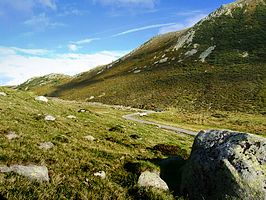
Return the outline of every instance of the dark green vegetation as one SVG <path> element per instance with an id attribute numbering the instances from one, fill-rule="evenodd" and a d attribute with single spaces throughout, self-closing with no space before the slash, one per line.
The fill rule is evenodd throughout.
<path id="1" fill-rule="evenodd" d="M 103 66 L 82 74 L 63 84 L 52 87 L 49 92 L 43 91 L 41 86 L 31 88 L 39 94 L 43 94 L 60 97 L 66 99 L 72 99 L 86 101 L 94 101 L 112 104 L 129 105 L 140 108 L 165 108 L 171 106 L 190 111 L 238 111 L 246 113 L 266 114 L 266 8 L 264 0 L 246 0 L 225 6 L 191 28 L 180 32 L 172 33 L 155 37 L 128 55 L 109 65 Z M 206 58 L 204 63 L 200 56 L 210 47 L 215 47 Z M 242 8 L 239 3 L 243 4 Z"/>
<path id="2" fill-rule="evenodd" d="M 185 159 L 190 152 L 193 137 L 161 130 L 156 127 L 133 123 L 122 119 L 122 115 L 134 112 L 126 109 L 118 109 L 107 106 L 96 105 L 85 103 L 66 101 L 51 98 L 48 103 L 34 101 L 34 94 L 4 88 L 0 88 L 0 92 L 5 92 L 8 96 L 0 96 L 0 166 L 19 164 L 26 165 L 31 164 L 48 166 L 50 183 L 43 183 L 31 182 L 27 178 L 11 173 L 0 173 L 0 195 L 10 200 L 15 199 L 99 199 L 173 199 L 173 195 L 169 192 L 165 192 L 149 189 L 138 188 L 136 183 L 140 173 L 145 170 L 160 170 L 159 161 L 165 159 L 171 151 Z M 38 148 L 38 144 L 51 141 L 56 146 L 52 149 L 46 151 Z M 10 130 L 17 133 L 19 137 L 12 140 L 7 140 L 6 135 Z M 102 170 L 106 172 L 107 178 L 103 180 L 93 175 L 94 173 Z M 48 114 L 56 117 L 56 121 L 45 121 L 44 117 Z M 94 136 L 96 140 L 92 142 L 83 138 L 88 135 Z M 77 119 L 68 119 L 68 115 L 75 115 Z M 163 149 L 170 147 L 167 152 Z M 78 112 L 82 109 L 87 112 Z M 161 145 L 165 148 L 157 148 Z"/>

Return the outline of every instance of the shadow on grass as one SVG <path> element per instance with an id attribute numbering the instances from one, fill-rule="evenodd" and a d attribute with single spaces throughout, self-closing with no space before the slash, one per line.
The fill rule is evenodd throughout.
<path id="1" fill-rule="evenodd" d="M 166 182 L 168 186 L 170 191 L 173 192 L 174 196 L 181 196 L 180 190 L 180 186 L 182 177 L 182 168 L 185 164 L 186 162 L 185 158 L 184 160 L 181 156 L 174 156 L 164 159 L 156 159 L 148 160 L 151 162 L 160 167 L 160 177 Z"/>

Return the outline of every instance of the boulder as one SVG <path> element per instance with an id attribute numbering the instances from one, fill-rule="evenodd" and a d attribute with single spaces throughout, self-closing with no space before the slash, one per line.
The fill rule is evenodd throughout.
<path id="1" fill-rule="evenodd" d="M 39 101 L 47 103 L 48 101 L 49 100 L 45 97 L 43 96 L 39 96 L 34 99 L 37 101 Z"/>
<path id="2" fill-rule="evenodd" d="M 266 138 L 264 138 L 250 134 L 224 130 L 220 131 L 211 130 L 206 132 L 200 132 L 195 139 L 190 157 L 183 168 L 181 185 L 180 186 L 181 191 L 184 195 L 188 195 L 190 199 L 198 200 L 229 199 L 245 200 L 256 199 L 266 199 Z"/>
<path id="3" fill-rule="evenodd" d="M 159 174 L 152 172 L 146 171 L 142 173 L 141 174 L 138 180 L 138 185 L 142 187 L 153 187 L 158 189 L 167 190 L 165 191 L 169 190 L 169 189 L 166 183 L 160 178 Z"/>
<path id="4" fill-rule="evenodd" d="M 6 167 L 8 166 L 0 167 L 0 172 L 2 173 L 6 173 L 13 172 L 26 177 L 30 179 L 31 180 L 41 182 L 47 181 L 48 183 L 49 179 L 48 170 L 46 166 L 41 166 L 31 165 L 27 166 L 21 165 L 12 165 L 14 166 Z"/>

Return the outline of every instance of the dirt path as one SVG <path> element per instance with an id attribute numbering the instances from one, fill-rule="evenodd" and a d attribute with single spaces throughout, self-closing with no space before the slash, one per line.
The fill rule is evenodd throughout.
<path id="1" fill-rule="evenodd" d="M 182 133 L 187 134 L 192 136 L 196 136 L 197 134 L 197 132 L 193 132 L 193 131 L 176 127 L 168 126 L 169 125 L 164 125 L 159 123 L 147 121 L 146 120 L 136 119 L 135 116 L 140 116 L 140 112 L 126 115 L 123 116 L 124 120 L 125 119 L 137 122 L 144 124 L 153 125 L 157 126 L 162 129 L 178 132 L 176 133 Z M 151 111 L 150 111 L 143 112 L 143 115 L 147 115 L 150 114 L 155 113 L 157 112 Z"/>

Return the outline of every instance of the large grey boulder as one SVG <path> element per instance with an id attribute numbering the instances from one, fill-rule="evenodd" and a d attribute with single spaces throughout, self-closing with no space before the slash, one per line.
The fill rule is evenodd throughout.
<path id="1" fill-rule="evenodd" d="M 142 187 L 151 187 L 164 190 L 169 190 L 168 185 L 160 178 L 159 174 L 153 172 L 145 171 L 140 176 L 138 180 L 138 185 Z"/>
<path id="2" fill-rule="evenodd" d="M 225 131 L 208 131 L 206 132 L 200 132 L 195 139 L 190 157 L 183 169 L 181 187 L 181 192 L 188 195 L 190 199 L 201 200 L 203 199 L 208 200 L 233 199 L 242 200 L 252 200 L 250 199 L 262 200 L 266 200 L 266 138 L 244 133 Z"/>
<path id="3" fill-rule="evenodd" d="M 6 166 L 0 167 L 0 171 L 1 173 L 5 173 L 14 172 L 18 174 L 26 177 L 30 179 L 31 180 L 41 182 L 48 182 L 49 180 L 48 170 L 46 166 L 41 166 L 31 165 L 27 166 L 21 165 L 15 165 L 8 167 Z"/>

